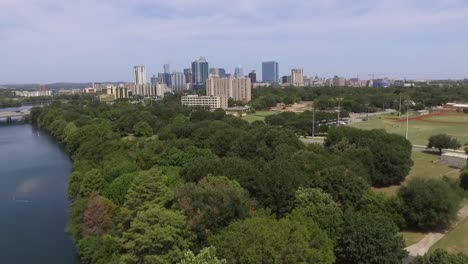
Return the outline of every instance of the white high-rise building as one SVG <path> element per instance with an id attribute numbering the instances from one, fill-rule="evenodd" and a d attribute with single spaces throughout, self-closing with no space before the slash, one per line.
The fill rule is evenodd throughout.
<path id="1" fill-rule="evenodd" d="M 250 78 L 244 78 L 246 77 L 238 78 L 231 78 L 233 77 L 226 78 L 212 77 L 207 80 L 206 87 L 206 96 L 218 96 L 232 98 L 235 100 L 248 102 L 251 101 L 251 83 Z"/>
<path id="2" fill-rule="evenodd" d="M 173 72 L 171 75 L 171 87 L 172 91 L 176 92 L 181 91 L 187 90 L 187 86 L 184 73 L 182 72 Z"/>
<path id="3" fill-rule="evenodd" d="M 134 66 L 135 80 L 135 85 L 141 85 L 146 84 L 146 73 L 145 66 L 141 65 L 137 65 L 139 66 Z"/>
<path id="4" fill-rule="evenodd" d="M 291 72 L 291 85 L 296 86 L 304 86 L 304 76 L 303 69 L 292 69 Z"/>

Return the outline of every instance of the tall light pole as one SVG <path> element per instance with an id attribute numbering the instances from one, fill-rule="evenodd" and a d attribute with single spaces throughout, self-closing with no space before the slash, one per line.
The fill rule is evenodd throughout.
<path id="1" fill-rule="evenodd" d="M 312 129 L 312 138 L 316 137 L 315 136 L 315 100 L 314 102 L 313 110 L 313 114 Z"/>
<path id="2" fill-rule="evenodd" d="M 337 125 L 340 126 L 340 109 L 341 111 L 340 103 L 342 99 L 343 101 L 343 98 L 337 98 L 338 102 L 338 109 L 337 113 L 338 111 L 338 116 Z"/>
<path id="3" fill-rule="evenodd" d="M 406 138 L 408 141 L 409 131 L 409 105 L 410 101 L 408 100 L 406 100 L 406 113 L 407 111 L 406 116 Z"/>

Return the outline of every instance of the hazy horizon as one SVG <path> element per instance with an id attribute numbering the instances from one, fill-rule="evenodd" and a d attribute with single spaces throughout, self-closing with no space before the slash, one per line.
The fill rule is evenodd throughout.
<path id="1" fill-rule="evenodd" d="M 141 0 L 129 1 L 121 0 L 83 1 L 59 0 L 2 0 L 0 4 L 0 40 L 2 44 L 0 51 L 0 84 L 48 83 L 65 82 L 133 81 L 132 66 L 145 64 L 148 77 L 163 71 L 163 64 L 169 63 L 172 71 L 181 71 L 201 56 L 206 57 L 211 67 L 225 68 L 231 74 L 237 65 L 243 65 L 244 75 L 255 69 L 261 80 L 261 61 L 274 60 L 279 62 L 280 76 L 289 74 L 291 68 L 303 68 L 305 75 L 327 77 L 335 75 L 368 79 L 370 74 L 375 73 L 377 77 L 420 79 L 462 79 L 468 76 L 468 2 L 459 0 L 430 1 L 416 0 L 359 0 L 355 1 L 335 0 L 295 0 L 287 2 L 276 0 L 241 0 L 237 2 L 206 0 L 194 1 L 184 0 L 162 1 Z"/>

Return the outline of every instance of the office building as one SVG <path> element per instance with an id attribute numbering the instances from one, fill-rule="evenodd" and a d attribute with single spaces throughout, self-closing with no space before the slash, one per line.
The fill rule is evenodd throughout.
<path id="1" fill-rule="evenodd" d="M 46 91 L 48 90 L 46 85 L 42 84 L 36 86 L 36 91 Z"/>
<path id="2" fill-rule="evenodd" d="M 256 83 L 257 81 L 256 74 L 255 70 L 253 70 L 249 73 L 248 77 L 250 78 L 252 84 Z"/>
<path id="3" fill-rule="evenodd" d="M 150 82 L 151 84 L 155 84 L 159 83 L 159 79 L 158 76 L 154 75 L 150 78 Z"/>
<path id="4" fill-rule="evenodd" d="M 224 68 L 220 68 L 218 69 L 219 77 L 222 78 L 226 77 L 226 72 Z"/>
<path id="5" fill-rule="evenodd" d="M 129 96 L 128 90 L 125 86 L 121 85 L 120 86 L 110 85 L 106 85 L 102 90 L 102 95 L 106 95 L 99 98 L 103 101 L 112 101 L 118 99 L 127 99 Z"/>
<path id="6" fill-rule="evenodd" d="M 215 77 L 219 77 L 222 78 L 226 76 L 226 72 L 225 69 L 221 68 L 210 68 L 209 71 L 209 76 Z"/>
<path id="7" fill-rule="evenodd" d="M 192 73 L 192 69 L 184 69 L 184 74 L 187 85 L 188 84 L 192 83 L 193 77 Z"/>
<path id="8" fill-rule="evenodd" d="M 250 78 L 244 78 L 246 77 L 238 78 L 226 78 L 212 77 L 207 80 L 206 85 L 206 96 L 219 96 L 223 97 L 232 98 L 235 100 L 248 102 L 251 101 L 251 83 Z"/>
<path id="9" fill-rule="evenodd" d="M 173 92 L 177 92 L 187 90 L 187 85 L 185 79 L 184 73 L 182 72 L 175 72 L 171 74 L 171 84 L 170 88 L 171 88 Z"/>
<path id="10" fill-rule="evenodd" d="M 138 85 L 146 84 L 146 73 L 145 66 L 141 65 L 134 67 L 135 79 L 135 84 Z"/>
<path id="11" fill-rule="evenodd" d="M 193 106 L 207 106 L 211 109 L 217 109 L 219 108 L 224 109 L 228 108 L 228 99 L 227 97 L 215 96 L 204 96 L 192 95 L 188 95 L 186 96 L 182 96 L 181 99 L 181 103 L 182 105 Z"/>
<path id="12" fill-rule="evenodd" d="M 144 97 L 154 97 L 152 96 L 164 97 L 165 92 L 170 92 L 166 84 L 162 83 L 159 83 L 155 84 L 148 84 L 136 85 L 135 89 L 134 94 L 137 95 Z"/>
<path id="13" fill-rule="evenodd" d="M 234 77 L 237 78 L 244 77 L 243 69 L 239 64 L 239 66 L 235 68 L 235 70 Z"/>
<path id="14" fill-rule="evenodd" d="M 304 86 L 304 78 L 303 69 L 292 69 L 291 72 L 291 84 L 292 86 L 296 86 L 301 87 L 299 86 Z"/>
<path id="15" fill-rule="evenodd" d="M 277 84 L 279 80 L 279 66 L 278 62 L 274 61 L 270 61 L 266 62 L 263 62 L 262 65 L 262 81 L 274 84 Z"/>
<path id="16" fill-rule="evenodd" d="M 288 82 L 288 76 L 282 76 L 281 79 L 281 84 L 287 84 Z"/>
<path id="17" fill-rule="evenodd" d="M 332 80 L 332 85 L 336 87 L 342 87 L 346 85 L 346 79 L 342 77 L 334 76 L 334 78 Z"/>
<path id="18" fill-rule="evenodd" d="M 166 74 L 170 74 L 170 65 L 168 64 L 164 64 L 163 67 L 165 75 Z"/>
<path id="19" fill-rule="evenodd" d="M 197 86 L 201 86 L 205 85 L 207 78 L 208 80 L 209 72 L 209 67 L 208 63 L 204 57 L 202 57 L 198 60 L 193 62 L 192 64 L 193 84 Z"/>

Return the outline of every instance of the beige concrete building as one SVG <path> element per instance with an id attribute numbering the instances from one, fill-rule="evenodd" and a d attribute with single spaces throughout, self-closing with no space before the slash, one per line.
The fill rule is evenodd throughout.
<path id="1" fill-rule="evenodd" d="M 216 109 L 220 108 L 223 109 L 227 109 L 228 107 L 228 98 L 224 96 L 204 96 L 192 95 L 188 95 L 186 96 L 182 96 L 181 99 L 181 103 L 182 105 L 193 106 L 209 106 L 211 110 L 212 109 Z"/>
<path id="2" fill-rule="evenodd" d="M 112 97 L 115 101 L 115 99 L 125 99 L 129 97 L 127 88 L 123 86 L 119 86 L 119 87 L 112 85 L 107 85 L 106 87 L 102 89 L 103 95 L 107 95 L 102 97 L 104 98 L 105 96 L 105 100 L 110 100 Z"/>
<path id="3" fill-rule="evenodd" d="M 212 77 L 207 80 L 206 85 L 206 96 L 219 96 L 223 97 L 232 98 L 235 100 L 248 102 L 251 101 L 251 82 L 250 78 L 240 77 L 242 78 L 231 78 L 233 77 L 226 78 Z"/>
<path id="4" fill-rule="evenodd" d="M 304 86 L 304 74 L 303 69 L 292 69 L 291 72 L 291 85 L 296 86 Z"/>
<path id="5" fill-rule="evenodd" d="M 149 97 L 153 96 L 164 97 L 165 93 L 170 91 L 166 84 L 158 83 L 156 84 L 148 84 L 136 85 L 135 90 L 135 95 L 139 95 L 145 97 Z"/>

